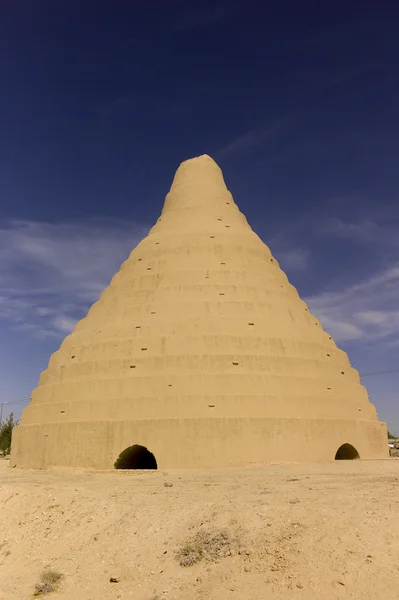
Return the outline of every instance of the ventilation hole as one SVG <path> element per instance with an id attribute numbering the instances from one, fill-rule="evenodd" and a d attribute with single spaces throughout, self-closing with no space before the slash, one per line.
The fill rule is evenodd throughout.
<path id="1" fill-rule="evenodd" d="M 325 355 L 328 357 L 332 356 L 328 353 Z"/>
<path id="2" fill-rule="evenodd" d="M 148 271 L 151 270 L 151 267 L 148 267 L 147 269 Z"/>
<path id="3" fill-rule="evenodd" d="M 64 410 L 59 411 L 61 412 L 61 414 L 65 413 L 67 411 Z M 359 408 L 359 410 L 360 410 L 360 409 Z"/>
<path id="4" fill-rule="evenodd" d="M 235 366 L 239 365 L 239 363 L 237 362 L 233 362 L 231 363 Z"/>
<path id="5" fill-rule="evenodd" d="M 155 313 L 157 312 L 153 311 L 149 314 L 157 314 Z"/>
<path id="6" fill-rule="evenodd" d="M 219 218 L 216 220 L 221 221 L 222 221 L 222 218 Z"/>
<path id="7" fill-rule="evenodd" d="M 213 408 L 216 406 L 213 404 L 209 404 L 208 406 L 209 408 Z"/>
<path id="8" fill-rule="evenodd" d="M 305 311 L 308 312 L 308 308 L 305 308 Z"/>
<path id="9" fill-rule="evenodd" d="M 155 245 L 159 245 L 159 242 L 156 242 Z"/>
<path id="10" fill-rule="evenodd" d="M 319 323 L 315 322 L 315 325 L 318 326 L 318 324 Z"/>
<path id="11" fill-rule="evenodd" d="M 225 225 L 226 228 L 229 228 L 231 226 L 229 225 Z"/>
<path id="12" fill-rule="evenodd" d="M 142 258 L 138 258 L 138 261 L 142 261 Z"/>
<path id="13" fill-rule="evenodd" d="M 331 390 L 331 387 L 327 387 L 327 390 Z"/>
<path id="14" fill-rule="evenodd" d="M 270 258 L 270 262 L 274 262 L 273 258 Z"/>
<path id="15" fill-rule="evenodd" d="M 344 375 L 346 373 L 343 371 L 341 371 L 341 374 Z"/>
<path id="16" fill-rule="evenodd" d="M 226 202 L 227 205 L 231 204 L 229 203 L 231 202 Z"/>
<path id="17" fill-rule="evenodd" d="M 221 265 L 226 265 L 226 263 L 224 262 L 222 262 Z"/>
<path id="18" fill-rule="evenodd" d="M 361 412 L 363 410 L 359 408 L 358 407 L 358 411 Z"/>
<path id="19" fill-rule="evenodd" d="M 254 326 L 254 322 L 249 322 L 248 325 L 250 326 Z"/>
<path id="20" fill-rule="evenodd" d="M 327 337 L 329 338 L 327 339 L 332 340 L 332 337 L 330 336 Z"/>
<path id="21" fill-rule="evenodd" d="M 146 351 L 147 349 L 147 347 L 143 347 L 142 349 L 141 347 L 141 351 Z"/>
<path id="22" fill-rule="evenodd" d="M 212 235 L 211 234 L 210 238 L 213 239 L 216 237 Z"/>
<path id="23" fill-rule="evenodd" d="M 137 326 L 134 328 L 139 329 L 141 328 L 141 326 Z"/>
<path id="24" fill-rule="evenodd" d="M 172 387 L 172 384 L 168 384 L 168 387 Z"/>
<path id="25" fill-rule="evenodd" d="M 280 285 L 280 288 L 284 288 L 284 286 L 282 285 Z"/>
<path id="26" fill-rule="evenodd" d="M 226 294 L 224 293 L 219 293 L 220 296 L 224 296 Z"/>
<path id="27" fill-rule="evenodd" d="M 136 365 L 130 365 L 130 369 L 132 369 L 136 368 Z"/>
<path id="28" fill-rule="evenodd" d="M 75 355 L 73 355 L 72 354 L 71 359 L 74 359 L 75 357 Z"/>

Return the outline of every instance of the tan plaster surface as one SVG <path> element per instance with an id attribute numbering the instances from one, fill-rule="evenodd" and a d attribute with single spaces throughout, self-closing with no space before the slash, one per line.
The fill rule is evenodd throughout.
<path id="1" fill-rule="evenodd" d="M 180 164 L 158 222 L 133 251 L 90 310 L 52 356 L 14 434 L 11 461 L 19 467 L 84 466 L 101 469 L 111 467 L 121 451 L 129 445 L 142 444 L 155 454 L 159 467 L 215 467 L 291 459 L 285 445 L 288 438 L 295 439 L 297 461 L 332 461 L 339 446 L 345 442 L 354 445 L 363 459 L 388 456 L 386 426 L 380 422 L 356 370 L 300 298 L 269 249 L 250 227 L 225 185 L 221 170 L 209 156 L 202 156 Z"/>

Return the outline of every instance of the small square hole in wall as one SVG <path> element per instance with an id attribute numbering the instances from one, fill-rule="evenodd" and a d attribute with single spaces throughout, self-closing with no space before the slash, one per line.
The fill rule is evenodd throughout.
<path id="1" fill-rule="evenodd" d="M 221 265 L 226 265 L 226 263 L 225 262 L 221 262 Z"/>
<path id="2" fill-rule="evenodd" d="M 142 258 L 138 258 L 138 261 L 142 261 Z"/>
<path id="3" fill-rule="evenodd" d="M 327 387 L 327 391 L 328 389 L 330 392 L 331 388 L 332 387 Z"/>
<path id="4" fill-rule="evenodd" d="M 343 371 L 341 371 L 341 374 L 344 375 L 346 373 Z"/>
<path id="5" fill-rule="evenodd" d="M 134 327 L 137 329 L 141 328 L 141 326 L 139 325 Z"/>
<path id="6" fill-rule="evenodd" d="M 326 356 L 329 357 L 331 356 L 330 353 L 327 353 Z"/>
<path id="7" fill-rule="evenodd" d="M 151 270 L 151 267 L 148 267 L 147 269 L 148 271 Z"/>
<path id="8" fill-rule="evenodd" d="M 130 369 L 132 369 L 136 368 L 136 365 L 130 365 Z"/>
<path id="9" fill-rule="evenodd" d="M 75 355 L 73 355 L 72 354 L 71 359 L 74 359 L 75 357 Z"/>
<path id="10" fill-rule="evenodd" d="M 248 325 L 250 326 L 254 326 L 254 322 L 249 322 Z"/>
<path id="11" fill-rule="evenodd" d="M 221 221 L 222 221 L 222 218 L 219 218 L 216 220 Z"/>
<path id="12" fill-rule="evenodd" d="M 146 351 L 147 349 L 147 347 L 143 347 L 142 346 L 141 351 Z"/>
<path id="13" fill-rule="evenodd" d="M 220 296 L 224 296 L 226 294 L 224 293 L 219 293 Z"/>
<path id="14" fill-rule="evenodd" d="M 216 237 L 212 235 L 211 234 L 210 238 L 213 239 Z"/>
<path id="15" fill-rule="evenodd" d="M 155 245 L 159 245 L 159 242 L 156 242 Z"/>
<path id="16" fill-rule="evenodd" d="M 231 226 L 229 225 L 225 225 L 226 228 L 229 228 Z"/>
<path id="17" fill-rule="evenodd" d="M 233 362 L 231 363 L 235 366 L 239 365 L 239 363 L 237 362 Z"/>
<path id="18" fill-rule="evenodd" d="M 229 205 L 230 203 L 231 202 L 227 202 L 226 200 L 226 204 Z"/>
<path id="19" fill-rule="evenodd" d="M 272 258 L 270 258 L 270 262 L 274 262 L 274 259 Z"/>
<path id="20" fill-rule="evenodd" d="M 152 315 L 157 313 L 154 311 L 153 311 L 149 314 L 153 314 Z"/>

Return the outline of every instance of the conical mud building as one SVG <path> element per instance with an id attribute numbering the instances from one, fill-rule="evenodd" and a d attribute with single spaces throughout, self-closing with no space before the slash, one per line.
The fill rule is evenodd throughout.
<path id="1" fill-rule="evenodd" d="M 97 469 L 126 468 L 193 468 L 257 464 L 269 461 L 328 461 L 337 458 L 377 458 L 387 456 L 387 433 L 347 357 L 309 311 L 267 247 L 253 231 L 226 188 L 221 170 L 210 157 L 202 156 L 180 164 L 160 217 L 149 233 L 130 254 L 99 299 L 52 356 L 13 435 L 11 462 L 19 467 L 73 466 Z"/>

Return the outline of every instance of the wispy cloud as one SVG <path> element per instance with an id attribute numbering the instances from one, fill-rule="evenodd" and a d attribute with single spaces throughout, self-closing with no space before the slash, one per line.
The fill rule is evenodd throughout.
<path id="1" fill-rule="evenodd" d="M 363 281 L 347 287 L 337 292 L 325 292 L 306 299 L 312 311 L 320 320 L 323 325 L 337 341 L 359 340 L 360 339 L 378 341 L 378 340 L 391 343 L 396 341 L 399 335 L 399 263 L 390 267 L 378 274 L 374 275 Z"/>
<path id="2" fill-rule="evenodd" d="M 267 144 L 284 132 L 285 128 L 294 120 L 294 113 L 293 113 L 264 124 L 260 125 L 236 137 L 214 153 L 216 160 L 221 160 L 248 153 L 261 145 Z"/>
<path id="3" fill-rule="evenodd" d="M 370 245 L 377 245 L 384 249 L 388 246 L 395 248 L 399 248 L 399 237 L 397 233 L 399 224 L 399 217 L 390 211 L 390 214 L 384 215 L 381 209 L 377 215 L 368 215 L 355 219 L 350 219 L 345 220 L 336 217 L 326 218 L 319 223 L 318 230 L 319 235 L 334 237 L 367 244 Z"/>
<path id="4" fill-rule="evenodd" d="M 99 295 L 130 251 L 147 232 L 148 228 L 128 221 L 90 219 L 85 221 L 62 223 L 48 223 L 24 221 L 14 221 L 0 227 L 0 317 L 11 325 L 40 336 L 60 335 L 71 331 L 77 319 L 82 317 Z"/>

